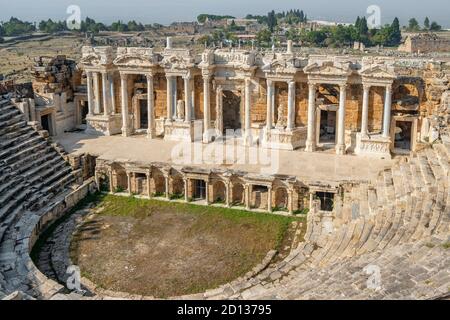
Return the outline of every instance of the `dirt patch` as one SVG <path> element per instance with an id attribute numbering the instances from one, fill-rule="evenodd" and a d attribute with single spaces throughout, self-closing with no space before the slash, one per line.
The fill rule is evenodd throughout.
<path id="1" fill-rule="evenodd" d="M 107 196 L 100 205 L 104 208 L 101 213 L 89 217 L 74 237 L 71 250 L 72 260 L 79 265 L 84 276 L 105 289 L 149 296 L 164 297 L 195 293 L 219 286 L 235 279 L 249 271 L 262 260 L 271 249 L 278 249 L 292 219 L 284 217 L 218 208 L 189 205 L 111 196 Z"/>

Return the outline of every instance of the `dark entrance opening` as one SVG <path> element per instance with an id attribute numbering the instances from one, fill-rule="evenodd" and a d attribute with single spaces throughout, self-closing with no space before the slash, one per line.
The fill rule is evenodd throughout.
<path id="1" fill-rule="evenodd" d="M 81 101 L 81 124 L 86 124 L 86 119 L 89 109 L 88 103 L 87 101 L 83 101 L 82 103 Z"/>
<path id="2" fill-rule="evenodd" d="M 148 127 L 148 114 L 147 101 L 145 100 L 138 100 L 140 101 L 139 105 L 140 109 L 140 129 L 147 129 Z"/>
<path id="3" fill-rule="evenodd" d="M 333 193 L 323 192 L 317 192 L 316 195 L 320 200 L 320 210 L 322 211 L 326 211 L 330 212 L 333 211 L 334 203 L 334 195 Z"/>
<path id="4" fill-rule="evenodd" d="M 412 122 L 410 121 L 397 121 L 396 123 L 395 134 L 395 142 L 394 147 L 396 148 L 410 151 L 411 149 L 411 144 L 412 126 Z"/>
<path id="5" fill-rule="evenodd" d="M 223 129 L 225 134 L 227 130 L 237 130 L 242 128 L 241 123 L 241 97 L 235 93 L 231 91 L 224 91 L 223 104 Z"/>
<path id="6" fill-rule="evenodd" d="M 49 114 L 41 116 L 41 123 L 43 130 L 44 130 L 48 131 L 50 135 L 52 134 L 51 129 L 51 116 L 52 115 Z"/>
<path id="7" fill-rule="evenodd" d="M 204 180 L 194 180 L 194 195 L 193 193 L 194 199 L 199 200 L 206 199 L 206 184 Z"/>
<path id="8" fill-rule="evenodd" d="M 333 111 L 321 110 L 320 123 L 320 134 L 319 143 L 335 143 L 336 133 L 336 111 Z"/>

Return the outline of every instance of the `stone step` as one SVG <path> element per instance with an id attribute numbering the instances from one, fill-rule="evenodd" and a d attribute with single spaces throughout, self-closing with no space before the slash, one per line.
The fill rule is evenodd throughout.
<path id="1" fill-rule="evenodd" d="M 5 148 L 1 153 L 0 151 L 0 159 L 7 159 L 12 154 L 17 152 L 18 151 L 34 145 L 40 142 L 45 141 L 39 136 L 35 136 L 33 137 L 26 139 L 28 140 L 22 141 L 16 145 Z"/>
<path id="2" fill-rule="evenodd" d="M 17 109 L 12 109 L 8 110 L 2 110 L 2 112 L 0 115 L 0 126 L 3 121 L 6 121 L 10 119 L 15 116 L 20 115 L 20 111 Z"/>
<path id="3" fill-rule="evenodd" d="M 3 160 L 9 165 L 11 165 L 19 159 L 20 159 L 25 156 L 27 156 L 40 150 L 40 149 L 44 149 L 47 145 L 46 141 L 41 139 L 36 141 L 37 142 L 36 144 L 29 147 L 20 151 L 13 155 Z"/>

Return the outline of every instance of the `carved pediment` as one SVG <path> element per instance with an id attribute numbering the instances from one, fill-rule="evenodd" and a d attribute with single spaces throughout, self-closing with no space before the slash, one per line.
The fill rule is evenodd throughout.
<path id="1" fill-rule="evenodd" d="M 194 60 L 190 58 L 177 55 L 170 55 L 172 56 L 164 57 L 164 58 L 161 63 L 161 66 L 166 69 L 175 70 L 182 70 L 186 69 L 191 68 L 195 65 Z"/>
<path id="2" fill-rule="evenodd" d="M 372 66 L 365 67 L 360 71 L 360 75 L 367 78 L 388 79 L 395 79 L 396 77 L 395 73 L 391 70 L 385 65 L 370 65 Z"/>
<path id="3" fill-rule="evenodd" d="M 92 53 L 85 56 L 80 59 L 80 64 L 84 65 L 85 66 L 99 66 L 103 64 L 100 55 L 93 53 Z"/>
<path id="4" fill-rule="evenodd" d="M 336 63 L 332 61 L 326 61 L 321 63 L 315 62 L 310 64 L 304 68 L 304 72 L 308 74 L 322 75 L 339 76 L 349 76 L 352 72 L 349 62 L 343 63 Z"/>
<path id="5" fill-rule="evenodd" d="M 154 66 L 154 62 L 150 59 L 145 57 L 140 56 L 131 54 L 125 54 L 118 57 L 114 60 L 114 65 L 121 67 L 150 67 Z"/>
<path id="6" fill-rule="evenodd" d="M 295 59 L 293 58 L 289 58 L 287 59 L 281 59 L 273 60 L 266 62 L 262 68 L 263 71 L 267 73 L 276 74 L 295 74 L 298 70 L 295 66 Z"/>

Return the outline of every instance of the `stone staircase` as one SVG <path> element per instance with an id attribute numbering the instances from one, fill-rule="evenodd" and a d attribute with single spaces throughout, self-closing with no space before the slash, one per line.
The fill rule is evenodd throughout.
<path id="1" fill-rule="evenodd" d="M 58 200 L 63 198 L 72 190 L 71 186 L 75 184 L 77 175 L 54 148 L 38 132 L 28 125 L 20 111 L 6 98 L 0 97 L 0 260 L 0 299 L 18 290 L 29 294 L 35 297 L 42 297 L 46 285 L 53 286 L 43 275 L 39 274 L 29 258 L 29 238 L 33 231 L 31 227 L 37 223 L 44 212 L 53 207 Z"/>

